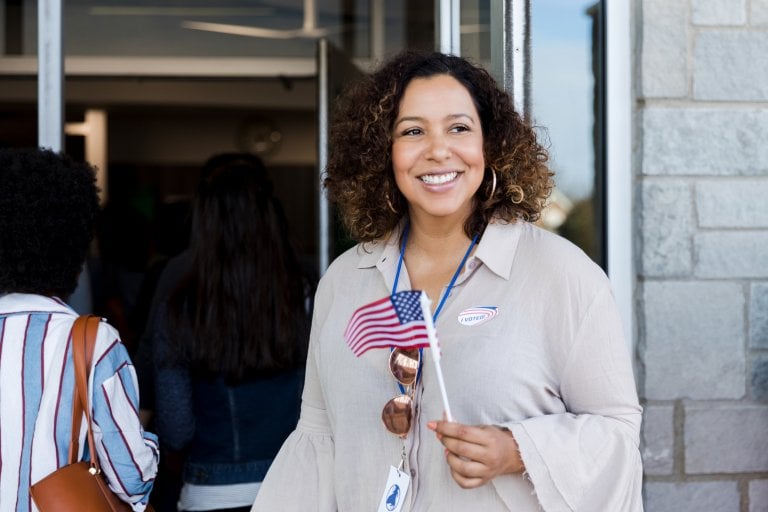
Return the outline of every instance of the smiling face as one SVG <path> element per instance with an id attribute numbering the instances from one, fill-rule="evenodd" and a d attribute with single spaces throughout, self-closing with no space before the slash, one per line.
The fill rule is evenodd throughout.
<path id="1" fill-rule="evenodd" d="M 483 137 L 480 118 L 468 90 L 450 75 L 437 75 L 432 77 L 414 79 L 406 87 L 393 128 L 392 159 L 395 180 L 400 191 L 408 202 L 411 218 L 431 221 L 439 219 L 460 224 L 471 214 L 474 196 L 482 182 L 485 165 L 483 149 Z"/>

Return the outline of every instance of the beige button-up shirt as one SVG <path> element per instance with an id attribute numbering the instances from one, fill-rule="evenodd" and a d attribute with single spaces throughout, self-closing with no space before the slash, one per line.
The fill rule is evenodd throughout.
<path id="1" fill-rule="evenodd" d="M 398 466 L 404 447 L 412 480 L 402 511 L 547 511 L 641 512 L 642 466 L 638 448 L 641 417 L 629 353 L 608 281 L 602 270 L 570 242 L 525 222 L 489 224 L 447 299 L 435 326 L 443 352 L 441 362 L 450 406 L 456 421 L 468 424 L 495 424 L 512 430 L 527 469 L 525 475 L 504 475 L 477 489 L 461 489 L 451 477 L 442 447 L 425 423 L 442 417 L 443 407 L 430 350 L 424 350 L 423 370 L 416 392 L 415 423 L 405 442 L 386 431 L 380 419 L 382 406 L 400 391 L 387 366 L 389 349 L 370 350 L 357 359 L 346 345 L 342 334 L 354 310 L 391 293 L 399 255 L 397 232 L 386 242 L 354 247 L 336 260 L 321 281 L 317 291 L 301 416 L 297 429 L 287 440 L 264 481 L 253 511 L 375 512 L 384 492 L 390 466 Z M 497 307 L 497 314 L 483 323 L 459 322 L 462 313 L 476 306 Z M 407 270 L 404 265 L 397 291 L 411 289 Z"/>

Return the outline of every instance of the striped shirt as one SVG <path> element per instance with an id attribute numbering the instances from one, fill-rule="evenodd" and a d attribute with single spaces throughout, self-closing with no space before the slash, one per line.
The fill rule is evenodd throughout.
<path id="1" fill-rule="evenodd" d="M 0 512 L 24 512 L 37 510 L 28 493 L 29 486 L 67 463 L 74 383 L 74 371 L 71 346 L 71 329 L 78 314 L 61 301 L 37 295 L 15 293 L 0 296 Z M 89 389 L 95 444 L 102 470 L 112 490 L 137 511 L 144 510 L 156 475 L 159 453 L 156 435 L 143 431 L 138 418 L 138 385 L 133 365 L 115 329 L 103 320 L 99 329 L 93 356 L 93 366 L 89 380 Z M 87 458 L 86 425 L 83 421 L 80 436 L 80 459 Z"/>

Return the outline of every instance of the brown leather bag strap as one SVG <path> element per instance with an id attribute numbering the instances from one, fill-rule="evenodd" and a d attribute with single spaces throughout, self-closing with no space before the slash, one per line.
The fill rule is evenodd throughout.
<path id="1" fill-rule="evenodd" d="M 87 437 L 90 455 L 90 466 L 100 472 L 100 467 L 96 453 L 92 430 L 91 417 L 91 409 L 88 402 L 88 379 L 91 367 L 100 318 L 94 315 L 84 315 L 75 320 L 72 331 L 72 340 L 75 380 L 75 388 L 73 396 L 73 407 L 72 430 L 69 453 L 69 464 L 76 462 L 79 445 L 79 435 L 81 419 L 85 413 L 87 425 Z"/>
<path id="2" fill-rule="evenodd" d="M 70 439 L 68 455 L 68 465 L 77 462 L 79 449 L 79 435 L 83 410 L 79 395 L 76 376 L 75 374 L 75 379 L 72 404 L 72 425 L 70 433 Z M 75 342 L 76 339 L 81 339 L 85 329 L 85 324 L 88 318 L 84 316 L 79 316 L 74 323 L 70 335 L 71 350 L 73 355 L 74 362 Z"/>

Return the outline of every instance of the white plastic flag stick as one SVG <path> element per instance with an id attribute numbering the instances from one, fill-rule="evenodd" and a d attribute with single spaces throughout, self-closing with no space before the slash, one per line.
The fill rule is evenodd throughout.
<path id="1" fill-rule="evenodd" d="M 432 355 L 434 362 L 445 413 L 446 420 L 452 422 L 454 421 L 451 413 L 444 382 L 443 375 L 440 363 L 441 356 L 440 349 L 433 321 L 431 310 L 431 301 L 423 290 L 420 297 L 420 303 L 424 319 L 426 324 L 428 337 Z"/>

